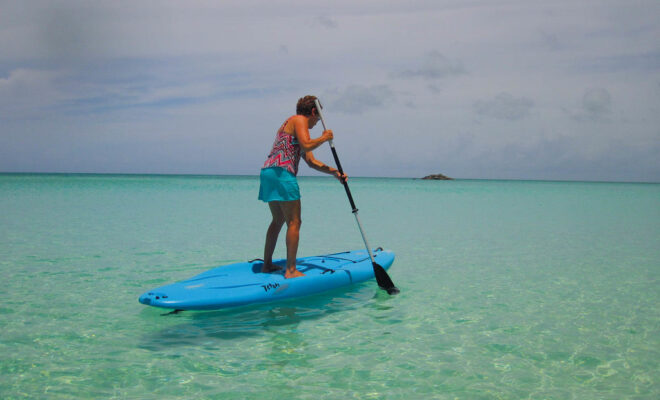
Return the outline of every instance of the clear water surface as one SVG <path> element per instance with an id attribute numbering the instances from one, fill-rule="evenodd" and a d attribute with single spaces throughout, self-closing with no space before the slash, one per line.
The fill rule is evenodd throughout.
<path id="1" fill-rule="evenodd" d="M 270 212 L 257 199 L 257 177 L 64 175 L 0 175 L 0 270 L 3 283 L 0 307 L 0 398 L 265 399 L 660 399 L 660 184 L 488 181 L 435 181 L 353 178 L 350 182 L 370 244 L 393 250 L 398 256 L 389 274 L 403 292 L 394 298 L 377 289 L 374 281 L 326 294 L 280 303 L 231 310 L 162 316 L 163 312 L 136 302 L 142 291 L 186 278 L 215 266 L 260 257 Z M 314 255 L 363 247 L 342 187 L 331 178 L 300 178 L 303 201 L 303 226 L 299 255 Z M 284 257 L 283 239 L 275 254 Z"/>

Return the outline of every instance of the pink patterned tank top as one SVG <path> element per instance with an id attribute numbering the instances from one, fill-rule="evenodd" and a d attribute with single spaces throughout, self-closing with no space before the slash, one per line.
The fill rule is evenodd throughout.
<path id="1" fill-rule="evenodd" d="M 262 169 L 273 167 L 280 167 L 285 169 L 297 176 L 298 166 L 301 156 L 301 148 L 295 136 L 285 133 L 284 129 L 290 118 L 284 122 L 284 123 L 277 133 L 272 149 L 265 162 Z"/>

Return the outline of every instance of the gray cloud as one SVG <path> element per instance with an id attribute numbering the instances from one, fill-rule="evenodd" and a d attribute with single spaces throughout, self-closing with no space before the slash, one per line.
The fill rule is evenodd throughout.
<path id="1" fill-rule="evenodd" d="M 437 79 L 466 74 L 467 72 L 461 61 L 456 60 L 452 60 L 437 51 L 432 51 L 424 56 L 421 61 L 421 65 L 417 68 L 405 70 L 395 76 L 406 79 L 414 78 L 433 79 Z"/>
<path id="2" fill-rule="evenodd" d="M 621 179 L 659 179 L 657 156 L 660 52 L 657 47 L 659 1 L 638 3 L 596 2 L 556 4 L 550 15 L 545 8 L 521 6 L 523 0 L 463 2 L 392 2 L 336 0 L 330 13 L 325 4 L 285 0 L 287 7 L 263 0 L 248 2 L 169 1 L 161 2 L 58 0 L 0 1 L 0 170 L 135 171 L 250 173 L 262 162 L 260 152 L 252 159 L 223 150 L 237 148 L 235 132 L 250 120 L 249 132 L 239 148 L 251 149 L 256 141 L 271 144 L 271 125 L 280 123 L 281 113 L 305 93 L 320 93 L 332 112 L 341 112 L 336 123 L 365 123 L 381 134 L 383 148 L 401 146 L 398 132 L 413 128 L 424 142 L 440 143 L 438 149 L 473 123 L 479 136 L 460 157 L 447 150 L 447 172 L 458 177 L 544 177 L 544 170 L 555 168 L 554 180 L 566 177 L 588 179 L 627 170 Z M 434 170 L 439 156 L 434 151 L 420 162 L 418 148 L 404 146 L 399 153 L 402 164 L 417 165 L 418 171 Z M 373 162 L 373 169 L 358 162 L 356 174 L 406 176 L 399 165 Z M 519 148 L 495 153 L 479 172 L 470 168 L 482 148 L 497 150 L 507 143 L 522 141 Z M 215 153 L 193 169 L 186 160 L 190 148 L 208 149 L 212 137 Z M 153 152 L 160 145 L 162 132 L 171 132 L 168 154 L 182 162 L 173 163 Z M 543 143 L 548 158 L 538 155 L 533 144 L 545 137 L 577 138 L 578 142 Z M 597 157 L 615 161 L 607 173 L 587 168 Z M 103 163 L 78 162 L 76 153 L 108 158 Z M 561 153 L 578 147 L 590 149 L 565 155 L 567 162 L 552 164 Z M 65 154 L 59 163 L 47 162 L 50 152 Z M 105 146 L 106 140 L 120 140 L 126 146 Z M 358 146 L 372 140 L 366 135 L 355 139 Z M 622 136 L 629 147 L 613 145 Z M 625 151 L 629 156 L 611 157 Z M 515 121 L 515 130 L 506 121 Z"/>
<path id="3" fill-rule="evenodd" d="M 541 46 L 547 49 L 552 51 L 556 51 L 561 49 L 561 45 L 559 40 L 556 34 L 549 33 L 541 30 L 540 32 L 541 42 Z"/>
<path id="4" fill-rule="evenodd" d="M 51 71 L 45 71 L 33 69 L 17 69 L 10 72 L 6 78 L 0 77 L 0 120 L 9 119 L 18 119 L 34 117 L 38 117 L 42 115 L 44 111 L 60 101 L 67 98 L 67 95 L 58 88 L 58 81 L 61 77 L 59 73 Z"/>
<path id="5" fill-rule="evenodd" d="M 389 100 L 395 97 L 393 92 L 388 85 L 378 85 L 372 86 L 352 85 L 341 91 L 336 91 L 328 96 L 332 99 L 331 104 L 333 108 L 340 112 L 354 114 L 359 114 L 371 109 L 382 107 Z"/>
<path id="6" fill-rule="evenodd" d="M 500 148 L 478 151 L 473 154 L 457 152 L 462 158 L 455 162 L 461 165 L 460 170 L 465 172 L 465 177 L 481 177 L 517 179 L 531 174 L 539 179 L 558 180 L 582 180 L 586 176 L 593 180 L 629 180 L 632 175 L 637 176 L 636 181 L 656 181 L 660 172 L 660 168 L 656 161 L 660 153 L 660 146 L 656 145 L 641 148 L 631 145 L 622 139 L 614 139 L 604 148 L 596 152 L 586 150 L 598 140 L 594 137 L 586 138 L 573 135 L 568 135 L 551 138 L 544 138 L 528 143 L 510 143 Z M 640 166 L 644 166 L 644 172 L 640 174 Z"/>
<path id="7" fill-rule="evenodd" d="M 603 88 L 592 88 L 586 90 L 583 96 L 582 103 L 583 108 L 586 113 L 593 116 L 598 116 L 612 113 L 611 112 L 611 97 L 609 92 Z"/>
<path id="8" fill-rule="evenodd" d="M 517 98 L 510 94 L 503 92 L 491 99 L 487 100 L 480 100 L 474 103 L 474 110 L 477 114 L 498 119 L 511 120 L 516 120 L 521 119 L 529 115 L 531 109 L 534 105 L 534 103 L 531 99 L 524 97 Z"/>
<path id="9" fill-rule="evenodd" d="M 319 16 L 316 18 L 316 22 L 320 24 L 322 26 L 329 29 L 333 29 L 338 27 L 338 24 L 334 19 L 327 16 Z"/>
<path id="10" fill-rule="evenodd" d="M 598 121 L 607 119 L 612 112 L 612 99 L 609 91 L 603 88 L 587 88 L 582 97 L 580 105 L 577 110 L 564 110 L 574 119 L 578 121 Z"/>
<path id="11" fill-rule="evenodd" d="M 438 86 L 434 84 L 431 84 L 427 85 L 427 87 L 430 92 L 434 94 L 438 94 L 442 92 L 442 89 Z"/>
<path id="12" fill-rule="evenodd" d="M 29 7 L 34 7 L 35 18 L 32 22 L 35 29 L 33 39 L 37 57 L 43 57 L 58 64 L 71 65 L 112 55 L 117 47 L 116 40 L 118 33 L 111 23 L 115 14 L 112 8 L 99 2 L 74 3 L 61 1 L 59 2 L 36 2 Z"/>
<path id="13" fill-rule="evenodd" d="M 654 72 L 660 69 L 660 51 L 655 50 L 653 51 L 633 52 L 626 50 L 623 54 L 619 54 L 603 56 L 602 55 L 586 57 L 576 60 L 575 64 L 573 67 L 576 71 L 592 73 L 608 73 L 625 72 L 629 73 L 642 71 L 647 72 Z"/>

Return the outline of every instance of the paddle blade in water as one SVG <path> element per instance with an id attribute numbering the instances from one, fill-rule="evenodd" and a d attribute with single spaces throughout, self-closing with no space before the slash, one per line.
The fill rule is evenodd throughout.
<path id="1" fill-rule="evenodd" d="M 380 288 L 386 290 L 389 295 L 394 295 L 399 293 L 400 291 L 395 285 L 383 267 L 378 264 L 374 262 L 372 263 L 373 267 L 375 276 L 378 284 Z"/>

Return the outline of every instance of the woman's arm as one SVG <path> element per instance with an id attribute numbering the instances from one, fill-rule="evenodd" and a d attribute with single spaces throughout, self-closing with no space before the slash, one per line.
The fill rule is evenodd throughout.
<path id="1" fill-rule="evenodd" d="M 348 179 L 346 175 L 340 175 L 338 170 L 327 165 L 316 159 L 311 151 L 305 152 L 304 157 L 305 161 L 309 167 L 323 173 L 329 174 L 334 176 L 341 181 L 344 179 Z"/>
<path id="2" fill-rule="evenodd" d="M 304 117 L 293 117 L 294 130 L 295 128 L 294 134 L 304 152 L 310 152 L 318 147 L 325 142 L 331 140 L 333 137 L 332 130 L 325 130 L 320 137 L 316 139 L 311 139 L 310 137 L 308 125 L 308 119 Z"/>

